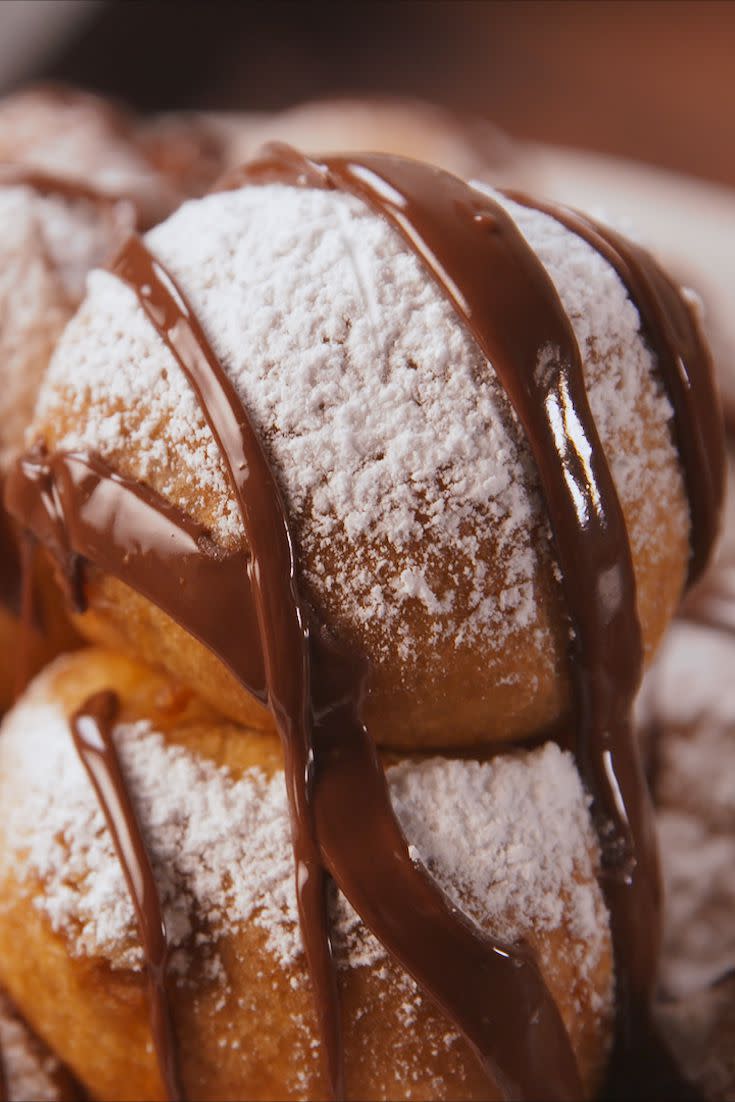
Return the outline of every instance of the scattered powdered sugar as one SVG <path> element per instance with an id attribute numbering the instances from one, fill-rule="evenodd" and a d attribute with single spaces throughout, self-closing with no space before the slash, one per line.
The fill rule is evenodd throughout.
<path id="1" fill-rule="evenodd" d="M 147 236 L 148 245 L 182 286 L 261 434 L 289 504 L 306 575 L 321 604 L 370 637 L 372 655 L 400 653 L 410 663 L 412 634 L 404 630 L 407 607 L 419 607 L 432 632 L 463 646 L 483 645 L 492 652 L 535 619 L 534 580 L 545 524 L 528 450 L 499 385 L 453 310 L 398 234 L 351 195 L 272 185 L 210 196 L 187 204 Z M 185 378 L 139 308 L 131 291 L 107 273 L 92 273 L 85 304 L 59 344 L 39 406 L 40 417 L 75 423 L 60 445 L 94 449 L 143 478 L 155 478 L 158 489 L 182 506 L 194 487 L 217 495 L 212 523 L 219 539 L 230 542 L 241 534 L 241 524 L 216 446 Z M 638 317 L 614 271 L 589 246 L 550 218 L 506 204 L 546 266 L 569 314 L 583 352 L 592 406 L 623 502 L 642 506 L 632 541 L 651 540 L 646 501 L 677 501 L 668 429 L 671 408 L 651 375 L 652 357 L 640 339 Z M 659 428 L 643 432 L 641 411 Z"/>
<path id="2" fill-rule="evenodd" d="M 655 795 L 667 901 L 662 976 L 667 993 L 682 996 L 702 988 L 735 966 L 735 931 L 732 924 L 735 911 L 735 697 L 731 675 L 735 665 L 735 636 L 703 626 L 676 622 L 669 631 L 659 656 L 643 687 L 642 721 L 653 728 L 655 759 Z"/>
<path id="3" fill-rule="evenodd" d="M 0 187 L 0 377 L 2 384 L 0 431 L 0 465 L 6 465 L 13 450 L 21 446 L 24 430 L 31 417 L 36 392 L 58 334 L 82 295 L 87 271 L 104 261 L 121 235 L 123 212 L 101 207 L 87 201 L 70 202 L 56 197 L 44 197 L 26 187 Z"/>
<path id="4" fill-rule="evenodd" d="M 61 1096 L 56 1080 L 60 1067 L 59 1062 L 32 1033 L 15 1011 L 4 993 L 0 990 L 0 1046 L 9 1102 L 55 1102 Z"/>
<path id="5" fill-rule="evenodd" d="M 730 1102 L 735 1095 L 735 973 L 731 973 L 715 985 L 680 1000 L 660 1003 L 657 1009 L 657 1017 L 665 1038 L 680 1060 L 682 1068 L 688 1079 L 697 1089 L 698 1096 L 710 1102 Z"/>
<path id="6" fill-rule="evenodd" d="M 552 744 L 524 755 L 499 757 L 485 763 L 436 759 L 394 766 L 387 772 L 395 809 L 415 853 L 453 900 L 494 934 L 508 940 L 565 926 L 580 945 L 575 950 L 580 975 L 592 973 L 604 949 L 607 920 L 595 874 L 598 854 L 585 795 L 571 756 Z M 185 971 L 192 928 L 197 927 L 197 953 L 244 922 L 254 922 L 265 931 L 269 950 L 285 965 L 301 955 L 284 778 L 281 772 L 268 779 L 259 769 L 249 769 L 237 780 L 227 770 L 167 742 L 144 721 L 118 727 L 114 736 L 154 866 L 172 943 L 181 949 L 178 966 Z M 44 674 L 29 697 L 6 717 L 0 740 L 0 787 L 4 811 L 2 861 L 17 876 L 44 883 L 35 903 L 54 928 L 64 934 L 74 955 L 103 955 L 119 967 L 141 968 L 142 960 L 127 892 L 96 799 L 75 751 L 64 713 L 43 695 Z M 336 949 L 343 965 L 380 964 L 386 954 L 341 896 L 334 901 Z"/>
<path id="7" fill-rule="evenodd" d="M 79 181 L 115 196 L 123 195 L 150 200 L 158 198 L 162 187 L 160 178 L 137 146 L 124 121 L 108 103 L 84 94 L 33 89 L 4 99 L 0 104 L 0 161 L 32 167 L 66 179 Z"/>

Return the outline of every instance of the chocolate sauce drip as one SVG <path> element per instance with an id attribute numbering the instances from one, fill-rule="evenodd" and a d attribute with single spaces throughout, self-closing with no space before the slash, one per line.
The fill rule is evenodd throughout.
<path id="1" fill-rule="evenodd" d="M 79 179 L 59 175 L 27 165 L 0 162 L 0 187 L 26 187 L 45 197 L 57 197 L 71 203 L 84 201 L 91 203 L 113 215 L 118 216 L 127 230 L 134 226 L 142 230 L 151 227 L 167 215 L 180 197 L 172 194 L 150 195 L 140 194 L 134 195 L 104 191 Z"/>
<path id="2" fill-rule="evenodd" d="M 717 394 L 711 357 L 692 310 L 678 287 L 661 268 L 649 252 L 606 225 L 560 204 L 537 200 L 518 192 L 508 191 L 507 196 L 522 205 L 549 215 L 590 244 L 615 269 L 639 312 L 643 333 L 654 351 L 663 382 L 674 410 L 675 439 L 684 471 L 691 518 L 690 533 L 691 555 L 688 578 L 690 586 L 700 578 L 709 560 L 718 533 L 725 478 L 725 457 L 722 424 L 723 417 Z"/>
<path id="3" fill-rule="evenodd" d="M 506 1074 L 507 1097 L 517 1097 L 533 1068 L 535 1079 L 526 1091 L 528 1097 L 560 1098 L 577 1096 L 554 1071 L 554 1060 L 567 1061 L 567 1083 L 575 1074 L 566 1036 L 533 959 L 523 947 L 510 947 L 481 937 L 412 861 L 392 811 L 377 754 L 357 717 L 362 671 L 319 637 L 318 630 L 309 635 L 313 677 L 314 799 L 321 859 L 371 929 L 470 1039 L 486 1067 L 491 1061 L 481 1053 L 495 1048 L 516 1066 L 515 1079 Z M 255 659 L 247 643 L 256 640 L 256 626 L 243 555 L 215 558 L 201 529 L 149 488 L 119 477 L 99 459 L 60 453 L 46 460 L 42 455 L 20 461 L 8 480 L 8 503 L 73 575 L 78 554 L 150 598 L 187 630 L 202 640 L 250 690 L 262 682 L 247 671 Z M 218 609 L 231 618 L 223 631 Z M 375 900 L 365 886 L 380 884 Z M 363 843 L 366 834 L 372 839 L 368 851 Z"/>
<path id="4" fill-rule="evenodd" d="M 112 735 L 113 726 L 118 712 L 118 699 L 113 692 L 102 692 L 91 696 L 71 718 L 71 728 L 75 747 L 92 783 L 111 835 L 116 854 L 121 865 L 134 909 L 144 955 L 147 974 L 152 1037 L 162 1081 L 170 1102 L 176 1102 L 184 1097 L 179 1071 L 176 1039 L 166 981 L 168 950 L 166 930 L 155 881 L 138 822 L 121 771 Z"/>
<path id="5" fill-rule="evenodd" d="M 47 456 L 40 451 L 19 460 L 7 479 L 6 502 L 9 511 L 20 518 L 57 560 L 73 605 L 82 611 L 85 603 L 79 576 L 79 558 L 84 558 L 145 596 L 216 653 L 254 696 L 265 701 L 264 676 L 257 641 L 257 624 L 247 571 L 248 555 L 243 551 L 224 552 L 213 543 L 208 532 L 152 491 L 113 472 L 102 461 L 71 452 Z"/>
<path id="6" fill-rule="evenodd" d="M 624 517 L 589 407 L 578 346 L 570 322 L 544 268 L 500 203 L 445 172 L 397 158 L 369 155 L 358 160 L 334 157 L 316 164 L 287 147 L 273 146 L 238 174 L 237 183 L 277 181 L 299 186 L 335 188 L 357 195 L 399 231 L 472 332 L 511 401 L 533 452 L 550 519 L 573 636 L 570 651 L 576 714 L 576 756 L 580 771 L 590 791 L 603 853 L 603 884 L 611 913 L 621 1008 L 619 1038 L 626 1047 L 647 1010 L 655 979 L 660 920 L 657 853 L 649 797 L 630 722 L 630 712 L 642 671 L 642 646 L 635 599 L 635 581 Z"/>
<path id="7" fill-rule="evenodd" d="M 112 207 L 118 203 L 129 201 L 124 197 L 104 192 L 82 181 L 58 175 L 29 166 L 7 163 L 0 163 L 0 187 L 27 187 L 41 195 L 49 197 L 58 197 L 70 202 L 85 201 L 104 207 Z"/>
<path id="8" fill-rule="evenodd" d="M 285 509 L 259 440 L 244 407 L 180 290 L 138 238 L 131 236 L 111 266 L 111 271 L 130 286 L 152 324 L 166 343 L 197 396 L 202 411 L 217 442 L 238 501 L 250 551 L 247 567 L 265 674 L 267 702 L 273 713 L 283 746 L 295 863 L 296 888 L 304 945 L 316 996 L 317 1012 L 325 1044 L 330 1083 L 336 1098 L 345 1094 L 338 995 L 327 913 L 326 876 L 320 857 L 313 820 L 312 791 L 314 760 L 311 732 L 307 618 L 297 592 L 295 557 Z"/>
<path id="9" fill-rule="evenodd" d="M 459 914 L 411 859 L 392 810 L 379 761 L 353 709 L 361 694 L 360 677 L 354 673 L 335 679 L 336 655 L 318 661 L 324 645 L 303 629 L 300 640 L 287 641 L 301 649 L 275 655 L 285 670 L 314 658 L 323 673 L 314 689 L 314 772 L 320 797 L 320 873 L 322 856 L 345 893 L 355 901 L 379 869 L 382 895 L 381 905 L 372 904 L 372 928 L 466 1034 L 490 1074 L 500 1082 L 507 1097 L 578 1098 L 581 1089 L 570 1045 L 556 1007 L 528 950 L 490 942 Z M 99 562 L 95 549 L 109 545 L 113 522 L 116 543 L 127 526 L 111 510 L 76 508 L 69 490 L 69 469 L 88 471 L 94 464 L 74 456 L 51 459 L 63 488 L 60 494 L 54 487 L 51 466 L 38 459 L 19 464 L 9 486 L 9 508 L 24 514 L 69 563 L 76 552 Z M 115 267 L 137 291 L 136 275 L 147 293 L 144 309 L 155 295 L 149 314 L 164 338 L 177 340 L 178 358 L 186 357 L 192 373 L 213 362 L 202 332 L 191 328 L 188 310 L 179 293 L 175 298 L 139 242 L 134 240 Z M 93 483 L 86 482 L 91 501 L 104 485 L 103 501 L 113 484 L 115 495 L 133 499 L 137 510 L 145 497 L 118 479 L 100 482 L 98 462 Z M 372 795 L 365 808 L 357 838 L 345 827 L 355 786 Z M 127 546 L 111 556 L 126 568 L 129 583 L 141 574 Z M 335 771 L 327 762 L 339 763 L 341 774 L 352 778 L 347 793 L 328 781 Z M 366 855 L 362 841 L 365 822 L 374 822 L 376 843 Z M 261 574 L 268 579 L 275 563 L 272 546 L 267 542 Z M 242 438 L 241 411 L 230 429 L 229 447 L 237 448 L 236 428 Z M 250 453 L 230 464 L 236 470 L 255 470 Z M 103 524 L 96 536 L 84 527 L 96 519 Z M 295 577 L 289 574 L 290 600 L 295 601 Z M 212 382 L 205 377 L 209 401 L 213 403 Z M 272 530 L 262 523 L 260 531 L 272 539 Z M 284 513 L 279 531 L 287 536 Z M 376 839 L 384 840 L 382 859 Z M 306 927 L 305 942 L 315 935 Z M 140 536 L 132 528 L 133 546 Z M 407 927 L 405 915 L 416 915 Z M 63 522 L 68 509 L 72 523 Z"/>
<path id="10" fill-rule="evenodd" d="M 605 890 L 611 909 L 622 1009 L 619 1039 L 627 1050 L 646 1015 L 655 972 L 659 912 L 656 860 L 646 789 L 629 726 L 630 704 L 640 676 L 641 649 L 632 566 L 623 516 L 588 406 L 578 349 L 570 323 L 542 266 L 500 204 L 446 173 L 395 158 L 331 159 L 318 165 L 281 146 L 241 173 L 233 184 L 274 180 L 302 186 L 338 187 L 358 195 L 402 234 L 470 329 L 510 397 L 534 454 L 552 525 L 573 634 L 569 657 L 575 694 L 578 765 L 591 791 L 603 849 Z M 582 1091 L 569 1040 L 533 957 L 523 946 L 506 947 L 480 935 L 412 861 L 391 808 L 379 760 L 358 715 L 364 673 L 321 635 L 299 598 L 287 521 L 273 478 L 241 404 L 178 289 L 134 238 L 113 268 L 128 283 L 193 384 L 229 468 L 252 554 L 248 566 L 269 702 L 274 707 L 287 751 L 307 768 L 291 788 L 297 861 L 301 843 L 313 861 L 314 850 L 370 928 L 461 1029 L 507 1098 L 573 1098 Z M 102 473 L 98 461 L 63 456 L 35 461 L 40 475 L 34 480 L 21 463 L 8 486 L 8 504 L 35 530 L 45 527 L 58 554 L 121 561 L 137 537 L 112 514 L 91 510 L 79 524 L 79 504 L 72 491 L 63 502 L 43 481 L 81 463 L 95 468 L 92 500 L 102 487 L 138 507 L 151 508 L 152 497 Z M 322 908 L 301 908 L 307 950 L 316 924 L 324 978 L 318 997 L 334 992 L 325 978 L 331 962 Z M 150 599 L 164 607 L 156 571 L 148 579 Z M 315 863 L 317 896 L 323 899 L 323 868 Z M 319 1015 L 323 1025 L 336 1010 L 332 1001 Z M 202 633 L 200 639 L 218 654 L 214 641 Z M 171 507 L 162 507 L 167 523 L 174 523 Z M 370 823 L 370 853 L 363 845 Z M 332 1033 L 332 1083 L 336 1065 Z"/>

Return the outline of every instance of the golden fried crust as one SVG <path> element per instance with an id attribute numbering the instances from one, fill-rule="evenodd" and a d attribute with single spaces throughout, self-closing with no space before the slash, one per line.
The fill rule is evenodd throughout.
<path id="1" fill-rule="evenodd" d="M 174 988 L 173 1005 L 188 1097 L 200 1099 L 256 1099 L 327 1098 L 327 1088 L 320 1058 L 309 984 L 302 956 L 286 967 L 269 950 L 263 928 L 245 921 L 215 943 L 222 969 L 213 974 L 200 960 Z M 117 1099 L 123 1082 L 127 1099 L 163 1099 L 149 1038 L 144 974 L 112 966 L 100 957 L 71 955 L 71 935 L 55 932 L 33 902 L 44 890 L 42 883 L 18 883 L 11 870 L 0 885 L 0 978 L 36 1030 L 76 1073 L 96 1098 Z M 485 1099 L 493 1097 L 469 1049 L 427 1000 L 420 998 L 401 970 L 387 959 L 379 964 L 339 969 L 349 1099 Z M 282 768 L 278 740 L 221 723 L 193 694 L 121 656 L 96 649 L 66 658 L 53 672 L 46 694 L 69 713 L 90 693 L 112 687 L 121 697 L 123 721 L 146 717 L 168 740 L 237 774 L 255 765 L 269 775 Z M 588 1094 L 593 1095 L 601 1081 L 610 1041 L 610 1011 L 603 1009 L 612 966 L 609 938 L 596 970 L 583 980 L 576 973 L 574 959 L 581 948 L 570 929 L 563 926 L 530 940 L 569 1030 Z M 194 936 L 207 931 L 195 920 Z"/>

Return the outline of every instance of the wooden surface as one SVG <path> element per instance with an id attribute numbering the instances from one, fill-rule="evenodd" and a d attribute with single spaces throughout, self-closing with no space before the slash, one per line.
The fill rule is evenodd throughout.
<path id="1" fill-rule="evenodd" d="M 344 93 L 379 92 L 417 95 L 487 116 L 514 134 L 628 156 L 735 185 L 735 3 L 730 0 L 366 0 L 259 0 L 234 3 L 162 3 L 140 0 L 104 6 L 79 39 L 51 62 L 41 75 L 76 81 L 127 98 L 142 108 L 209 106 L 249 109 L 279 107 L 310 97 Z"/>

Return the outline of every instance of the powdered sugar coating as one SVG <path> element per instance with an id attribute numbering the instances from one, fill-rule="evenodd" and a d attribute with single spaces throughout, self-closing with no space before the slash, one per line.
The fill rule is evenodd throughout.
<path id="1" fill-rule="evenodd" d="M 56 1078 L 60 1069 L 59 1062 L 31 1032 L 24 1022 L 16 1013 L 7 997 L 0 990 L 0 1046 L 9 1102 L 55 1102 L 61 1096 Z"/>
<path id="2" fill-rule="evenodd" d="M 148 235 L 147 242 L 184 290 L 264 439 L 289 505 L 308 580 L 320 600 L 371 638 L 371 653 L 411 656 L 411 636 L 404 629 L 406 607 L 419 605 L 432 631 L 463 645 L 482 644 L 495 652 L 533 620 L 536 607 L 535 580 L 546 526 L 528 450 L 500 387 L 453 310 L 399 236 L 386 223 L 349 195 L 271 185 L 222 194 L 189 203 Z M 136 474 L 157 473 L 162 491 L 182 505 L 182 482 L 217 494 L 212 523 L 220 540 L 231 542 L 241 534 L 239 517 L 225 479 L 221 460 L 189 387 L 127 288 L 108 274 L 93 273 L 86 302 L 60 342 L 38 410 L 44 420 L 70 409 L 83 415 L 60 445 L 90 447 L 124 466 L 126 450 L 135 449 Z M 639 319 L 616 274 L 595 251 L 552 219 L 504 201 L 545 265 L 572 320 L 584 357 L 591 403 L 624 507 L 635 502 L 639 517 L 631 532 L 634 548 L 650 537 L 650 503 L 669 502 L 673 525 L 686 530 L 687 520 L 672 467 L 676 460 L 667 428 L 671 413 L 639 333 Z M 501 584 L 488 587 L 490 569 Z"/>
<path id="3" fill-rule="evenodd" d="M 2 383 L 0 403 L 0 466 L 5 466 L 13 453 L 22 443 L 24 429 L 31 417 L 36 391 L 56 338 L 82 295 L 87 272 L 109 256 L 113 243 L 119 240 L 126 219 L 122 209 L 102 207 L 84 200 L 70 202 L 58 197 L 44 196 L 27 187 L 0 187 L 0 379 Z"/>
<path id="4" fill-rule="evenodd" d="M 499 757 L 483 764 L 438 758 L 390 767 L 388 777 L 394 806 L 417 860 L 422 861 L 453 900 L 495 935 L 507 940 L 566 927 L 572 941 L 576 974 L 591 976 L 608 944 L 606 912 L 595 877 L 598 852 L 584 792 L 571 756 L 550 744 L 524 755 Z M 168 742 L 146 722 L 117 726 L 115 740 L 152 859 L 172 943 L 180 949 L 179 968 L 186 970 L 193 924 L 197 926 L 196 954 L 206 954 L 220 938 L 250 921 L 265 930 L 268 948 L 285 967 L 301 956 L 285 785 L 282 772 L 268 778 L 256 767 L 239 776 Z M 34 902 L 55 930 L 62 932 L 73 955 L 101 955 L 118 967 L 142 967 L 131 905 L 95 795 L 76 754 L 63 711 L 44 691 L 53 677 L 53 666 L 6 719 L 0 736 L 0 789 L 4 810 L 0 871 L 44 886 Z M 387 956 L 342 897 L 333 900 L 338 953 L 344 966 L 379 965 Z"/>
<path id="5" fill-rule="evenodd" d="M 659 730 L 655 737 L 655 795 L 667 901 L 662 980 L 669 995 L 686 996 L 716 980 L 735 965 L 735 933 L 732 920 L 735 903 L 735 698 L 731 676 L 735 661 L 735 638 L 731 634 L 692 624 L 677 623 L 670 629 L 659 656 L 644 685 L 643 718 Z"/>
<path id="6" fill-rule="evenodd" d="M 143 201 L 159 201 L 163 183 L 138 146 L 126 119 L 102 99 L 76 92 L 37 88 L 5 98 L 0 104 L 0 161 L 32 167 L 67 180 L 80 181 L 113 196 L 130 196 Z"/>

